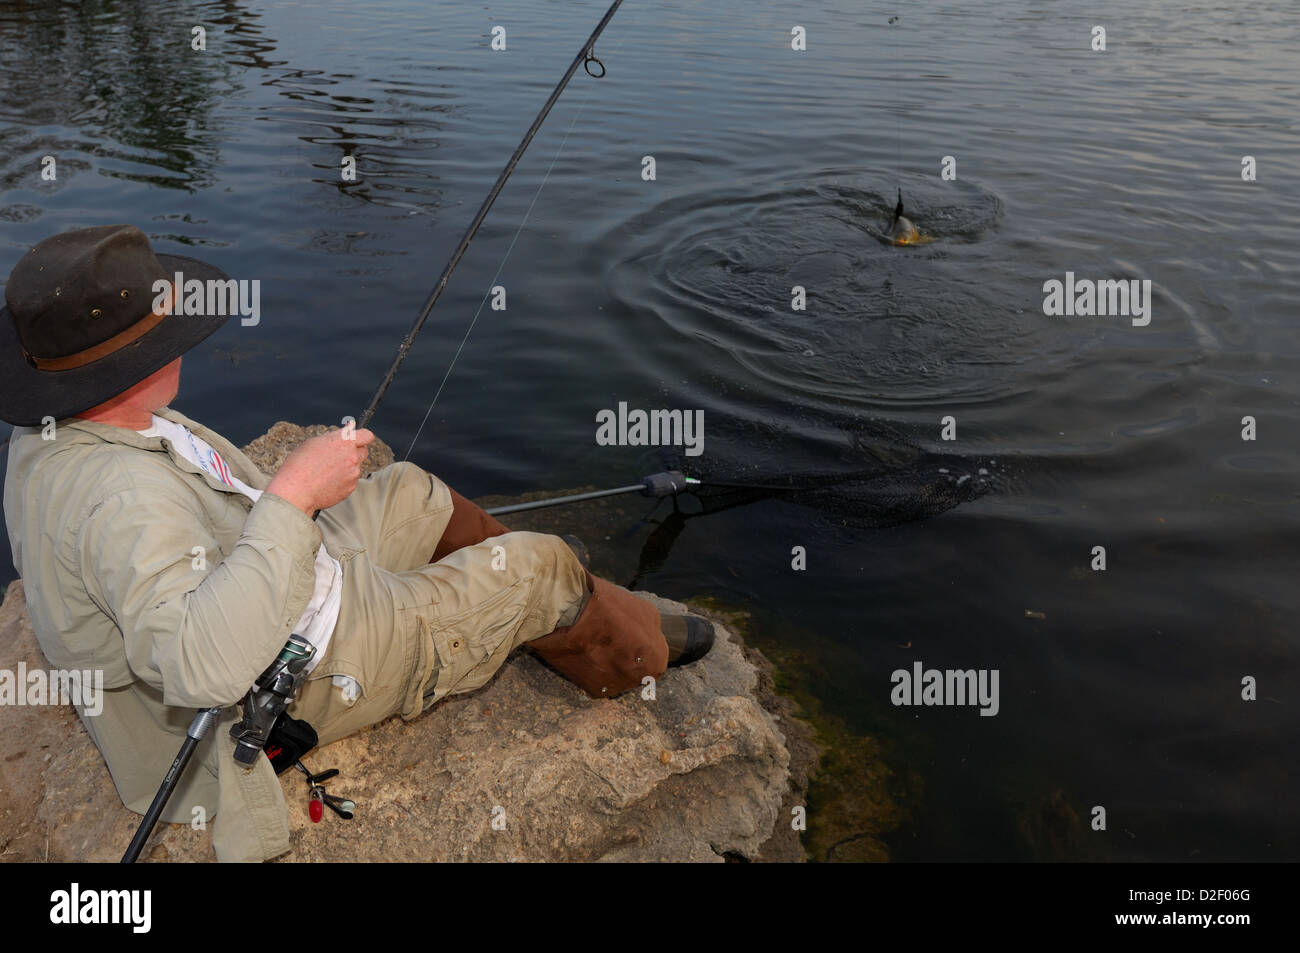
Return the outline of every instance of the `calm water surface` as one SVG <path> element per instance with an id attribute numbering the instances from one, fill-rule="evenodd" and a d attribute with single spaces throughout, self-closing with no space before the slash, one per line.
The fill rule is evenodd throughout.
<path id="1" fill-rule="evenodd" d="M 579 73 L 498 201 L 381 408 L 374 429 L 397 449 L 472 495 L 629 482 L 661 464 L 656 449 L 596 447 L 594 413 L 609 406 L 704 408 L 707 440 L 698 466 L 767 474 L 854 465 L 854 421 L 888 425 L 930 452 L 964 455 L 997 474 L 996 489 L 931 519 L 876 529 L 846 524 L 834 508 L 763 502 L 694 520 L 642 587 L 679 597 L 707 594 L 752 611 L 758 643 L 795 650 L 823 708 L 856 732 L 886 739 L 908 821 L 885 837 L 895 859 L 1296 859 L 1300 852 L 1296 614 L 1300 548 L 1299 433 L 1300 17 L 1294 4 L 1101 3 L 1086 12 L 1066 3 L 798 4 L 627 1 L 596 47 L 609 72 L 599 83 Z M 260 325 L 229 325 L 185 357 L 179 408 L 243 444 L 277 420 L 334 421 L 365 406 L 474 209 L 605 5 L 585 2 L 177 2 L 0 5 L 0 276 L 30 244 L 68 227 L 137 223 L 160 250 L 198 255 L 262 286 Z M 1151 279 L 1152 323 L 1043 316 L 1041 283 L 1071 270 L 1081 277 Z M 890 706 L 891 671 L 924 665 L 1000 671 L 1000 712 Z M 899 187 L 932 245 L 895 250 L 874 239 Z M 429 405 L 487 289 L 506 285 L 509 309 L 482 312 L 435 406 Z M 611 540 L 634 565 L 645 527 Z M 189 50 L 191 25 L 208 26 L 208 52 Z M 794 22 L 808 28 L 809 52 L 788 49 Z M 39 180 L 40 157 L 58 157 L 58 182 Z M 1094 23 L 1108 27 L 1108 51 L 1088 50 Z M 1086 829 L 1093 805 L 1107 807 L 1108 831 Z M 358 182 L 340 182 L 342 156 L 357 156 Z M 808 311 L 789 310 L 794 284 L 809 288 Z M 1259 181 L 1240 180 L 1241 156 L 1256 156 Z M 941 442 L 938 421 L 951 413 L 960 439 Z M 508 51 L 487 49 L 496 24 L 507 27 Z M 1259 701 L 1240 700 L 1245 675 L 1259 679 Z M 808 570 L 790 570 L 793 545 L 807 547 Z M 1257 418 L 1259 440 L 1241 440 L 1242 416 Z M 1096 545 L 1107 547 L 1108 571 L 1088 568 Z M 656 157 L 657 182 L 641 180 L 642 156 Z M 957 159 L 957 181 L 938 176 L 945 155 Z"/>

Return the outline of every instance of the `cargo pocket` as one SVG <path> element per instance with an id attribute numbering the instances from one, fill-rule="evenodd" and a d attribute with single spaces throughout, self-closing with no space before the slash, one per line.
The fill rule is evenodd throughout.
<path id="1" fill-rule="evenodd" d="M 431 606 L 424 614 L 416 613 L 413 620 L 414 632 L 414 644 L 416 648 L 416 660 L 410 683 L 405 692 L 400 710 L 401 717 L 405 720 L 410 720 L 422 713 L 425 707 L 424 696 L 437 671 L 436 664 L 437 657 L 431 628 L 426 613 L 433 611 Z"/>
<path id="2" fill-rule="evenodd" d="M 322 662 L 306 678 L 306 683 L 310 684 L 327 679 L 335 693 L 339 695 L 343 703 L 350 706 L 360 703 L 367 699 L 371 693 L 368 689 L 371 683 L 370 677 L 363 679 L 360 674 L 362 666 L 355 660 L 339 657 L 342 653 L 337 653 L 329 663 Z M 355 686 L 355 698 L 349 701 L 343 685 L 335 681 L 335 678 L 350 679 Z"/>
<path id="3" fill-rule="evenodd" d="M 431 680 L 433 691 L 425 697 L 424 706 L 428 706 L 450 694 L 471 691 L 485 684 L 502 664 L 514 645 L 514 636 L 524 615 L 527 580 L 519 580 L 483 602 L 451 618 L 437 620 L 430 633 L 436 657 Z"/>

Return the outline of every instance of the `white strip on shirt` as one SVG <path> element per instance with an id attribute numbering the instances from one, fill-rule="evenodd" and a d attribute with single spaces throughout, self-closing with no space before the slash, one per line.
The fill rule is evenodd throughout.
<path id="1" fill-rule="evenodd" d="M 317 648 L 304 673 L 310 673 L 320 661 L 333 635 L 340 609 L 342 582 L 341 564 L 329 554 L 322 543 L 316 554 L 315 565 L 316 584 L 313 595 L 294 630 Z M 153 414 L 151 428 L 138 432 L 143 436 L 166 436 L 177 452 L 221 482 L 237 490 L 256 502 L 264 491 L 252 488 L 233 476 L 226 462 L 214 448 L 183 425 Z M 350 703 L 360 694 L 360 687 L 352 677 L 335 675 L 331 681 L 342 690 L 344 700 Z"/>

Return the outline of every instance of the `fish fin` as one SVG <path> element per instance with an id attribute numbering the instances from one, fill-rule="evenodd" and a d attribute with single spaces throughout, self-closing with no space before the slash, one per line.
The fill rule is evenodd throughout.
<path id="1" fill-rule="evenodd" d="M 891 223 L 891 230 L 904 215 L 904 207 L 900 188 L 898 195 L 898 201 L 894 213 L 893 221 Z"/>

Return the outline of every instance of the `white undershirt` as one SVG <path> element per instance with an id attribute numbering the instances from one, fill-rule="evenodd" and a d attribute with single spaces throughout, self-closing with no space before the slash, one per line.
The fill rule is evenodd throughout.
<path id="1" fill-rule="evenodd" d="M 340 563 L 330 555 L 322 543 L 317 552 L 315 562 L 315 590 L 294 631 L 317 648 L 305 671 L 309 674 L 320 661 L 333 635 L 339 614 L 342 584 L 342 569 Z M 169 439 L 175 451 L 221 482 L 237 490 L 256 502 L 264 492 L 248 486 L 233 475 L 226 462 L 214 448 L 183 425 L 153 414 L 151 428 L 139 432 L 143 437 L 161 436 Z M 352 677 L 335 675 L 332 683 L 340 688 L 346 701 L 353 702 L 361 689 Z"/>

